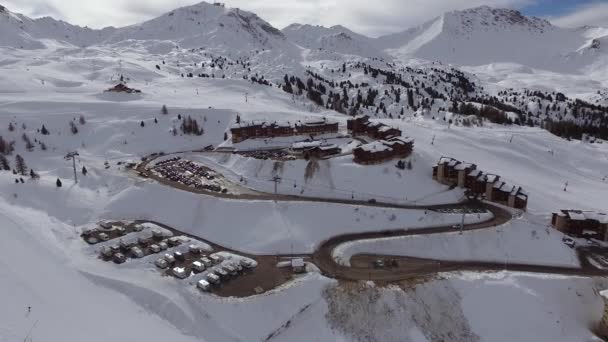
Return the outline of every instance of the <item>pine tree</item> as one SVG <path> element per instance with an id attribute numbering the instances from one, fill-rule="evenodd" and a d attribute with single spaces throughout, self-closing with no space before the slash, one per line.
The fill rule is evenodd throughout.
<path id="1" fill-rule="evenodd" d="M 84 165 L 82 168 L 82 174 L 86 176 L 88 172 L 88 171 Z"/>
<path id="2" fill-rule="evenodd" d="M 78 129 L 74 122 L 75 121 L 70 121 L 69 126 L 70 124 L 70 129 L 71 133 L 75 135 L 76 134 L 78 133 Z"/>
<path id="3" fill-rule="evenodd" d="M 8 149 L 8 145 L 2 136 L 0 136 L 0 155 L 3 154 L 9 154 L 7 153 Z"/>
<path id="4" fill-rule="evenodd" d="M 49 135 L 49 132 L 45 126 L 46 125 L 42 125 L 41 132 L 42 135 Z"/>
<path id="5" fill-rule="evenodd" d="M 27 170 L 28 170 L 25 162 L 23 158 L 18 153 L 15 158 L 15 167 L 17 172 L 22 175 L 27 175 Z"/>
<path id="6" fill-rule="evenodd" d="M 166 106 L 167 105 L 163 105 L 161 109 L 161 113 L 165 115 L 169 114 L 168 113 L 168 110 Z"/>
<path id="7" fill-rule="evenodd" d="M 2 154 L 0 154 L 0 169 L 6 171 L 10 171 L 10 165 L 8 159 Z"/>
<path id="8" fill-rule="evenodd" d="M 14 123 L 10 122 L 8 128 L 8 130 L 12 132 L 15 129 L 13 124 Z"/>
<path id="9" fill-rule="evenodd" d="M 155 118 L 154 119 L 154 123 L 157 124 L 158 124 L 158 120 Z"/>
<path id="10" fill-rule="evenodd" d="M 60 179 L 58 178 L 57 177 L 56 186 L 58 187 L 62 187 L 62 183 Z"/>
<path id="11" fill-rule="evenodd" d="M 30 177 L 33 179 L 37 179 L 41 177 L 32 169 L 30 169 Z"/>
<path id="12" fill-rule="evenodd" d="M 141 127 L 144 127 L 145 125 L 144 121 L 141 121 L 140 124 Z"/>
<path id="13" fill-rule="evenodd" d="M 79 123 L 82 125 L 86 124 L 86 120 L 84 116 L 82 115 L 80 115 L 79 119 Z"/>

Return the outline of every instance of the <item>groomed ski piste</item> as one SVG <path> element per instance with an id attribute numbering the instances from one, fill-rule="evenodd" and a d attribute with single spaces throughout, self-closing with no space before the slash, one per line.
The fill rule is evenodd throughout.
<path id="1" fill-rule="evenodd" d="M 313 173 L 306 172 L 307 160 L 274 161 L 249 158 L 233 153 L 202 151 L 206 146 L 231 146 L 223 137 L 239 115 L 241 120 L 291 121 L 325 117 L 340 122 L 340 132 L 346 135 L 346 115 L 317 108 L 278 89 L 237 79 L 184 78 L 155 73 L 156 57 L 148 58 L 137 41 L 123 43 L 119 58 L 103 48 L 82 49 L 53 46 L 40 51 L 3 48 L 0 63 L 0 135 L 7 141 L 17 141 L 9 162 L 19 153 L 40 179 L 0 171 L 0 284 L 5 294 L 0 309 L 0 341 L 105 341 L 113 340 L 182 341 L 358 341 L 594 341 L 594 329 L 602 315 L 603 302 L 598 292 L 608 288 L 604 269 L 594 268 L 585 257 L 562 242 L 563 234 L 550 227 L 551 213 L 564 207 L 606 211 L 608 143 L 594 144 L 559 138 L 539 128 L 485 124 L 481 127 L 462 127 L 409 112 L 401 119 L 381 119 L 416 140 L 410 169 L 397 169 L 394 161 L 365 167 L 354 163 L 350 154 L 319 161 Z M 229 297 L 197 289 L 195 280 L 165 276 L 154 266 L 155 256 L 118 264 L 101 261 L 98 249 L 82 240 L 81 233 L 106 221 L 155 222 L 215 248 L 248 257 L 276 257 L 280 262 L 301 255 L 306 261 L 306 274 L 290 276 L 285 282 L 252 295 Z M 433 182 L 431 169 L 443 155 L 472 163 L 526 189 L 530 196 L 527 212 L 513 211 L 488 203 L 464 216 L 464 230 L 460 232 L 463 208 L 469 208 L 462 190 Z M 213 170 L 231 190 L 226 194 L 201 192 L 141 175 L 127 164 L 140 165 L 164 152 L 150 163 L 177 155 Z M 132 75 L 130 86 L 142 90 L 142 94 L 110 94 L 102 92 L 115 84 L 118 73 Z M 182 122 L 177 116 L 195 118 L 205 128 L 202 136 L 171 133 Z M 378 259 L 398 259 L 399 268 L 376 269 L 369 262 Z M 77 150 L 78 184 L 73 181 L 72 161 L 64 157 Z M 26 148 L 23 133 L 36 144 L 31 152 Z M 249 141 L 250 148 L 267 145 L 268 141 Z M 43 124 L 50 134 L 39 133 Z M 78 133 L 70 132 L 74 120 Z M 165 104 L 169 114 L 160 113 Z"/>

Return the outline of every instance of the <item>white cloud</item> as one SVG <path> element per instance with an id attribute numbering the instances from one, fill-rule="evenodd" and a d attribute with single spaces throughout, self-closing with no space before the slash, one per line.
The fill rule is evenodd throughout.
<path id="1" fill-rule="evenodd" d="M 579 27 L 587 25 L 594 26 L 600 26 L 608 28 L 608 3 L 596 3 L 579 7 L 578 9 L 571 13 L 560 17 L 548 18 L 556 25 L 566 27 Z"/>
<path id="2" fill-rule="evenodd" d="M 377 35 L 400 31 L 422 23 L 448 11 L 486 5 L 497 7 L 517 8 L 536 1 L 534 0 L 382 0 L 378 1 L 362 0 L 225 0 L 228 7 L 237 7 L 254 12 L 280 29 L 295 22 L 329 26 L 340 24 L 367 35 Z M 106 26 L 123 26 L 136 23 L 154 17 L 178 7 L 189 5 L 199 2 L 198 0 L 77 0 L 4 0 L 5 5 L 11 10 L 34 16 L 48 15 L 71 23 L 99 28 Z"/>

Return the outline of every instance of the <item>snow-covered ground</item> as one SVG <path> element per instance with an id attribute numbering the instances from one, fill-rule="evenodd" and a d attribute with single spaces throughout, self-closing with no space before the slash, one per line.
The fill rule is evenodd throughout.
<path id="1" fill-rule="evenodd" d="M 519 218 L 500 226 L 480 231 L 458 232 L 442 234 L 423 235 L 393 238 L 387 238 L 372 240 L 362 240 L 343 244 L 334 249 L 333 256 L 337 262 L 348 265 L 351 257 L 358 254 L 381 254 L 455 261 L 485 261 L 503 263 L 507 266 L 511 263 L 577 267 L 580 265 L 576 252 L 561 242 L 563 234 L 549 227 L 547 223 L 534 223 L 525 218 Z"/>
<path id="2" fill-rule="evenodd" d="M 413 341 L 592 341 L 591 329 L 598 321 L 603 307 L 597 292 L 608 286 L 604 279 L 552 277 L 506 273 L 441 275 L 446 278 L 402 286 L 406 289 L 368 287 L 341 294 L 357 284 L 340 285 L 313 272 L 271 292 L 246 299 L 222 299 L 198 291 L 191 282 L 158 276 L 150 257 L 118 267 L 95 258 L 96 248 L 83 244 L 79 231 L 105 219 L 158 221 L 228 247 L 254 253 L 310 253 L 326 238 L 345 233 L 459 224 L 461 215 L 319 203 L 226 200 L 189 193 L 139 178 L 125 168 L 123 162 L 137 162 L 150 153 L 188 151 L 211 145 L 232 145 L 223 138 L 238 114 L 242 120 L 292 121 L 324 117 L 339 121 L 343 132 L 347 117 L 286 93 L 275 86 L 260 85 L 241 78 L 259 73 L 280 81 L 285 73 L 303 73 L 306 64 L 318 69 L 341 67 L 345 55 L 291 46 L 258 18 L 243 14 L 246 19 L 274 38 L 254 44 L 247 67 L 237 63 L 220 69 L 209 51 L 237 60 L 243 35 L 229 36 L 230 47 L 219 43 L 207 50 L 178 49 L 170 40 L 120 40 L 139 36 L 137 29 L 107 32 L 111 45 L 91 45 L 91 31 L 81 31 L 63 24 L 54 29 L 49 18 L 36 23 L 10 15 L 9 21 L 22 20 L 27 34 L 8 37 L 8 29 L 0 33 L 0 45 L 24 44 L 24 48 L 2 47 L 0 61 L 0 134 L 6 142 L 15 141 L 15 152 L 7 157 L 13 167 L 17 153 L 42 177 L 37 180 L 0 171 L 0 227 L 4 227 L 0 248 L 0 285 L 4 294 L 0 309 L 0 341 L 42 340 L 81 341 L 251 341 L 350 340 Z M 451 190 L 431 180 L 431 168 L 442 155 L 477 164 L 480 169 L 498 174 L 511 183 L 522 185 L 530 195 L 529 214 L 504 226 L 489 230 L 354 243 L 340 247 L 344 258 L 367 250 L 449 260 L 487 260 L 576 266 L 573 251 L 562 244 L 560 233 L 547 228 L 551 212 L 563 208 L 606 210 L 608 145 L 563 140 L 537 128 L 501 126 L 460 127 L 433 120 L 434 112 L 421 116 L 408 109 L 403 119 L 385 121 L 416 139 L 411 170 L 398 170 L 393 162 L 367 167 L 354 164 L 348 155 L 315 163 L 262 161 L 235 155 L 189 155 L 238 183 L 242 177 L 248 187 L 267 192 L 274 192 L 273 176 L 282 176 L 279 193 L 326 197 L 382 200 L 414 204 L 450 203 L 462 199 L 462 189 Z M 465 68 L 492 92 L 508 87 L 544 87 L 586 97 L 606 82 L 600 59 L 590 66 L 593 82 L 584 76 L 542 71 L 506 62 Z M 369 41 L 337 26 L 313 42 L 311 46 L 335 47 L 350 53 L 369 52 Z M 205 131 L 201 136 L 181 135 L 178 116 L 196 119 Z M 131 87 L 143 90 L 139 95 L 106 94 L 103 90 L 115 85 L 123 74 Z M 77 149 L 76 170 L 86 166 L 88 173 L 73 184 L 72 164 L 63 157 Z M 215 24 L 234 25 L 234 11 L 213 9 Z M 71 41 L 61 43 L 46 39 L 65 28 Z M 423 30 L 429 34 L 416 42 L 433 44 L 444 33 Z M 163 20 L 145 24 L 155 33 L 172 19 L 168 13 Z M 188 72 L 213 74 L 212 78 L 180 77 Z M 366 83 L 371 79 L 358 70 L 352 79 Z M 407 60 L 403 64 L 436 66 L 427 61 Z M 217 43 L 218 35 L 205 31 L 206 42 Z M 34 143 L 33 151 L 26 150 L 24 134 Z M 180 43 L 198 48 L 190 35 Z M 187 19 L 193 12 L 181 11 L 174 16 Z M 466 222 L 475 222 L 488 217 L 471 215 Z M 79 133 L 70 133 L 70 121 L 74 121 Z M 260 141 L 248 141 L 242 147 L 255 147 Z M 289 139 L 264 145 L 285 145 Z M 160 112 L 164 104 L 170 110 L 166 116 Z M 284 50 L 265 49 L 285 44 Z M 363 58 L 348 55 L 348 62 Z M 40 134 L 43 124 L 50 134 Z M 352 43 L 341 32 L 357 39 Z"/>

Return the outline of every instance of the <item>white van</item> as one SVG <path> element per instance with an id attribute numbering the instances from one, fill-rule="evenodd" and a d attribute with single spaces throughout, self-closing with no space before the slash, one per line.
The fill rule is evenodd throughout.
<path id="1" fill-rule="evenodd" d="M 197 286 L 200 290 L 205 291 L 209 291 L 211 287 L 210 283 L 208 281 L 204 280 L 200 280 L 199 282 L 198 280 Z"/>

